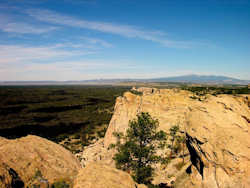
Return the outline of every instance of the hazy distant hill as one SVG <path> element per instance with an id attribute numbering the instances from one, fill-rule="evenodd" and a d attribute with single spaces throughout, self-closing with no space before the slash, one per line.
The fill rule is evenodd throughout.
<path id="1" fill-rule="evenodd" d="M 250 83 L 250 81 L 246 80 L 242 80 L 230 77 L 223 76 L 205 75 L 183 75 L 185 76 L 168 77 L 162 78 L 150 79 L 151 81 L 160 82 L 181 82 L 198 83 L 204 83 L 221 84 L 246 84 Z"/>
<path id="2" fill-rule="evenodd" d="M 165 77 L 160 78 L 138 79 L 99 79 L 75 81 L 74 80 L 70 81 L 4 81 L 0 81 L 0 85 L 75 85 L 73 84 L 86 85 L 84 84 L 92 85 L 96 84 L 97 85 L 112 84 L 124 82 L 172 82 L 193 83 L 200 83 L 205 84 L 203 83 L 212 84 L 234 84 L 245 85 L 250 84 L 250 80 L 242 80 L 230 77 L 223 76 L 205 75 L 183 75 L 185 76 Z"/>

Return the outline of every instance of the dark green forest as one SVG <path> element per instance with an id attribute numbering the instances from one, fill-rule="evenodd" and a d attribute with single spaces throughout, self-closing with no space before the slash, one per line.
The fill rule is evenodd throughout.
<path id="1" fill-rule="evenodd" d="M 87 145 L 89 140 L 95 138 L 96 134 L 100 137 L 104 136 L 105 131 L 112 115 L 116 97 L 120 96 L 129 89 L 128 87 L 96 86 L 2 86 L 0 89 L 0 136 L 8 138 L 16 138 L 32 134 L 47 138 L 58 143 L 70 137 L 77 139 L 80 139 L 81 145 Z"/>

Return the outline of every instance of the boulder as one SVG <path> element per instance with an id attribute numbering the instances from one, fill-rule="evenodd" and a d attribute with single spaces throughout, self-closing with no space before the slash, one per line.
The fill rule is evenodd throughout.
<path id="1" fill-rule="evenodd" d="M 37 136 L 29 135 L 22 138 L 12 140 L 0 138 L 0 187 L 16 187 L 12 184 L 24 185 L 25 187 L 33 185 L 40 185 L 41 187 L 53 184 L 55 182 L 59 181 L 63 181 L 68 184 L 72 183 L 80 168 L 80 164 L 73 154 L 61 146 L 46 139 Z"/>
<path id="2" fill-rule="evenodd" d="M 80 170 L 74 182 L 74 188 L 146 188 L 146 186 L 144 185 L 137 185 L 133 180 L 129 174 L 123 171 L 113 168 L 109 166 L 93 162 L 94 163 L 89 163 L 86 167 Z"/>

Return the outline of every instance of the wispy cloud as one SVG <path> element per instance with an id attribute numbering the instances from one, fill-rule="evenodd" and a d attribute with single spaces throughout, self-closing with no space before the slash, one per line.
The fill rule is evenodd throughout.
<path id="1" fill-rule="evenodd" d="M 85 56 L 94 52 L 92 51 L 80 49 L 81 50 L 67 49 L 63 48 L 69 44 L 61 44 L 57 44 L 50 46 L 42 46 L 38 47 L 18 45 L 0 45 L 0 80 L 74 80 L 94 79 L 101 78 L 148 78 L 170 76 L 188 74 L 200 72 L 200 73 L 205 74 L 206 72 L 187 70 L 172 70 L 165 66 L 160 66 L 139 64 L 132 60 L 126 59 L 113 60 L 89 59 Z"/>
<path id="2" fill-rule="evenodd" d="M 36 22 L 33 21 L 35 20 L 28 19 L 28 22 L 27 19 L 27 15 L 19 17 L 16 17 L 12 15 L 14 14 L 4 13 L 0 13 L 0 30 L 4 32 L 10 33 L 21 34 L 39 34 L 46 33 L 59 29 L 59 27 L 53 26 L 46 24 L 40 24 Z M 19 12 L 21 10 L 10 7 L 9 9 L 14 10 Z M 8 9 L 8 8 L 4 9 L 0 6 L 0 11 Z"/>
<path id="3" fill-rule="evenodd" d="M 113 46 L 112 44 L 104 40 L 97 38 L 83 37 L 80 38 L 82 39 L 88 43 L 91 44 L 96 45 L 100 45 L 104 47 L 109 48 Z"/>
<path id="4" fill-rule="evenodd" d="M 0 81 L 9 80 L 65 80 L 76 80 L 91 79 L 113 77 L 110 74 L 112 70 L 116 73 L 115 75 L 119 77 L 119 72 L 124 71 L 131 72 L 128 70 L 134 70 L 135 68 L 133 64 L 120 61 L 122 60 L 114 61 L 96 60 L 91 60 L 78 58 L 75 61 L 70 58 L 65 58 L 77 54 L 58 50 L 53 47 L 47 50 L 44 48 L 24 47 L 16 46 L 0 46 L 0 56 L 2 56 L 5 52 L 5 56 L 0 60 Z M 39 62 L 40 57 L 47 61 L 44 62 Z M 15 55 L 10 55 L 12 50 Z M 59 56 L 64 58 L 57 59 Z"/>
<path id="5" fill-rule="evenodd" d="M 82 45 L 74 49 L 74 44 L 64 43 L 59 43 L 57 44 L 44 46 L 14 45 L 0 45 L 0 80 L 20 80 L 20 78 L 23 80 L 72 80 L 96 78 L 101 78 L 103 72 L 109 73 L 111 69 L 118 69 L 125 70 L 134 68 L 133 65 L 126 62 L 122 62 L 121 60 L 113 62 L 109 61 L 99 60 L 90 60 L 86 59 L 88 54 L 89 55 L 97 52 L 95 50 L 87 48 L 83 45 Z M 93 38 L 90 39 L 94 40 Z"/>
<path id="6" fill-rule="evenodd" d="M 104 22 L 90 21 L 82 19 L 80 19 L 65 15 L 54 12 L 53 11 L 37 9 L 31 9 L 24 12 L 28 14 L 28 15 L 37 19 L 37 20 L 53 24 L 80 28 L 94 30 L 107 33 L 119 35 L 124 37 L 133 38 L 137 38 L 150 41 L 159 43 L 167 47 L 182 48 L 187 48 L 191 47 L 196 44 L 190 41 L 183 41 L 169 40 L 165 38 L 166 33 L 165 33 L 161 31 L 149 31 L 135 26 L 110 23 Z"/>
<path id="7" fill-rule="evenodd" d="M 96 52 L 87 50 L 82 49 L 72 50 L 67 50 L 63 49 L 64 45 L 60 44 L 58 45 L 48 46 L 34 47 L 36 46 L 15 45 L 0 45 L 0 65 L 2 65 L 8 63 L 8 64 L 15 63 L 19 63 L 28 62 L 26 63 L 35 62 L 43 62 L 52 61 L 56 59 L 63 59 L 68 57 L 81 56 L 91 54 Z"/>
<path id="8" fill-rule="evenodd" d="M 4 31 L 5 32 L 15 33 L 26 34 L 40 34 L 49 32 L 54 30 L 58 28 L 57 27 L 51 26 L 45 26 L 45 27 L 33 25 L 25 23 L 11 22 L 13 23 L 1 24 L 0 25 L 0 30 Z"/>
<path id="9" fill-rule="evenodd" d="M 56 80 L 60 81 L 73 80 L 103 79 L 112 79 L 129 78 L 133 79 L 144 78 L 156 78 L 170 76 L 182 75 L 194 73 L 196 74 L 198 73 L 191 70 L 183 70 L 175 71 L 171 70 L 165 71 L 160 70 L 156 72 L 157 71 L 152 71 L 155 67 L 148 67 L 137 65 L 132 65 L 136 63 L 128 62 L 119 60 L 115 61 L 93 60 L 79 60 L 77 61 L 58 61 L 47 64 L 27 63 L 16 63 L 11 66 L 0 66 L 0 81 L 7 80 L 11 81 L 22 80 Z M 210 74 L 212 73 L 206 72 L 201 73 L 204 74 Z"/>
<path id="10" fill-rule="evenodd" d="M 129 61 L 120 59 L 115 61 L 106 60 L 90 59 L 87 56 L 85 56 L 96 52 L 91 50 L 81 48 L 76 50 L 74 48 L 68 49 L 70 45 L 62 43 L 49 46 L 41 46 L 15 45 L 0 45 L 0 80 L 70 80 L 76 80 L 100 78 L 121 77 L 125 72 L 130 73 L 138 69 L 138 67 L 133 63 Z"/>
<path id="11" fill-rule="evenodd" d="M 58 43 L 55 45 L 54 46 L 58 48 L 65 49 L 74 49 L 72 50 L 86 49 L 94 51 L 98 51 L 103 49 L 106 48 L 110 48 L 114 46 L 110 43 L 104 40 L 97 38 L 87 37 L 80 36 L 82 37 L 80 37 L 76 36 L 78 37 L 73 37 L 69 39 L 63 39 L 63 42 L 59 43 Z"/>

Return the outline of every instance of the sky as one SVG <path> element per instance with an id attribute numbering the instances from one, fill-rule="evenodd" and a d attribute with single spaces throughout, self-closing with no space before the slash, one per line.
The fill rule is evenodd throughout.
<path id="1" fill-rule="evenodd" d="M 208 75 L 222 75 L 242 79 L 250 80 L 250 0 L 174 0 L 48 0 L 0 0 L 0 81 L 31 81 L 54 80 L 62 81 L 71 80 L 105 79 L 114 78 L 153 78 L 175 76 L 191 74 Z"/>

